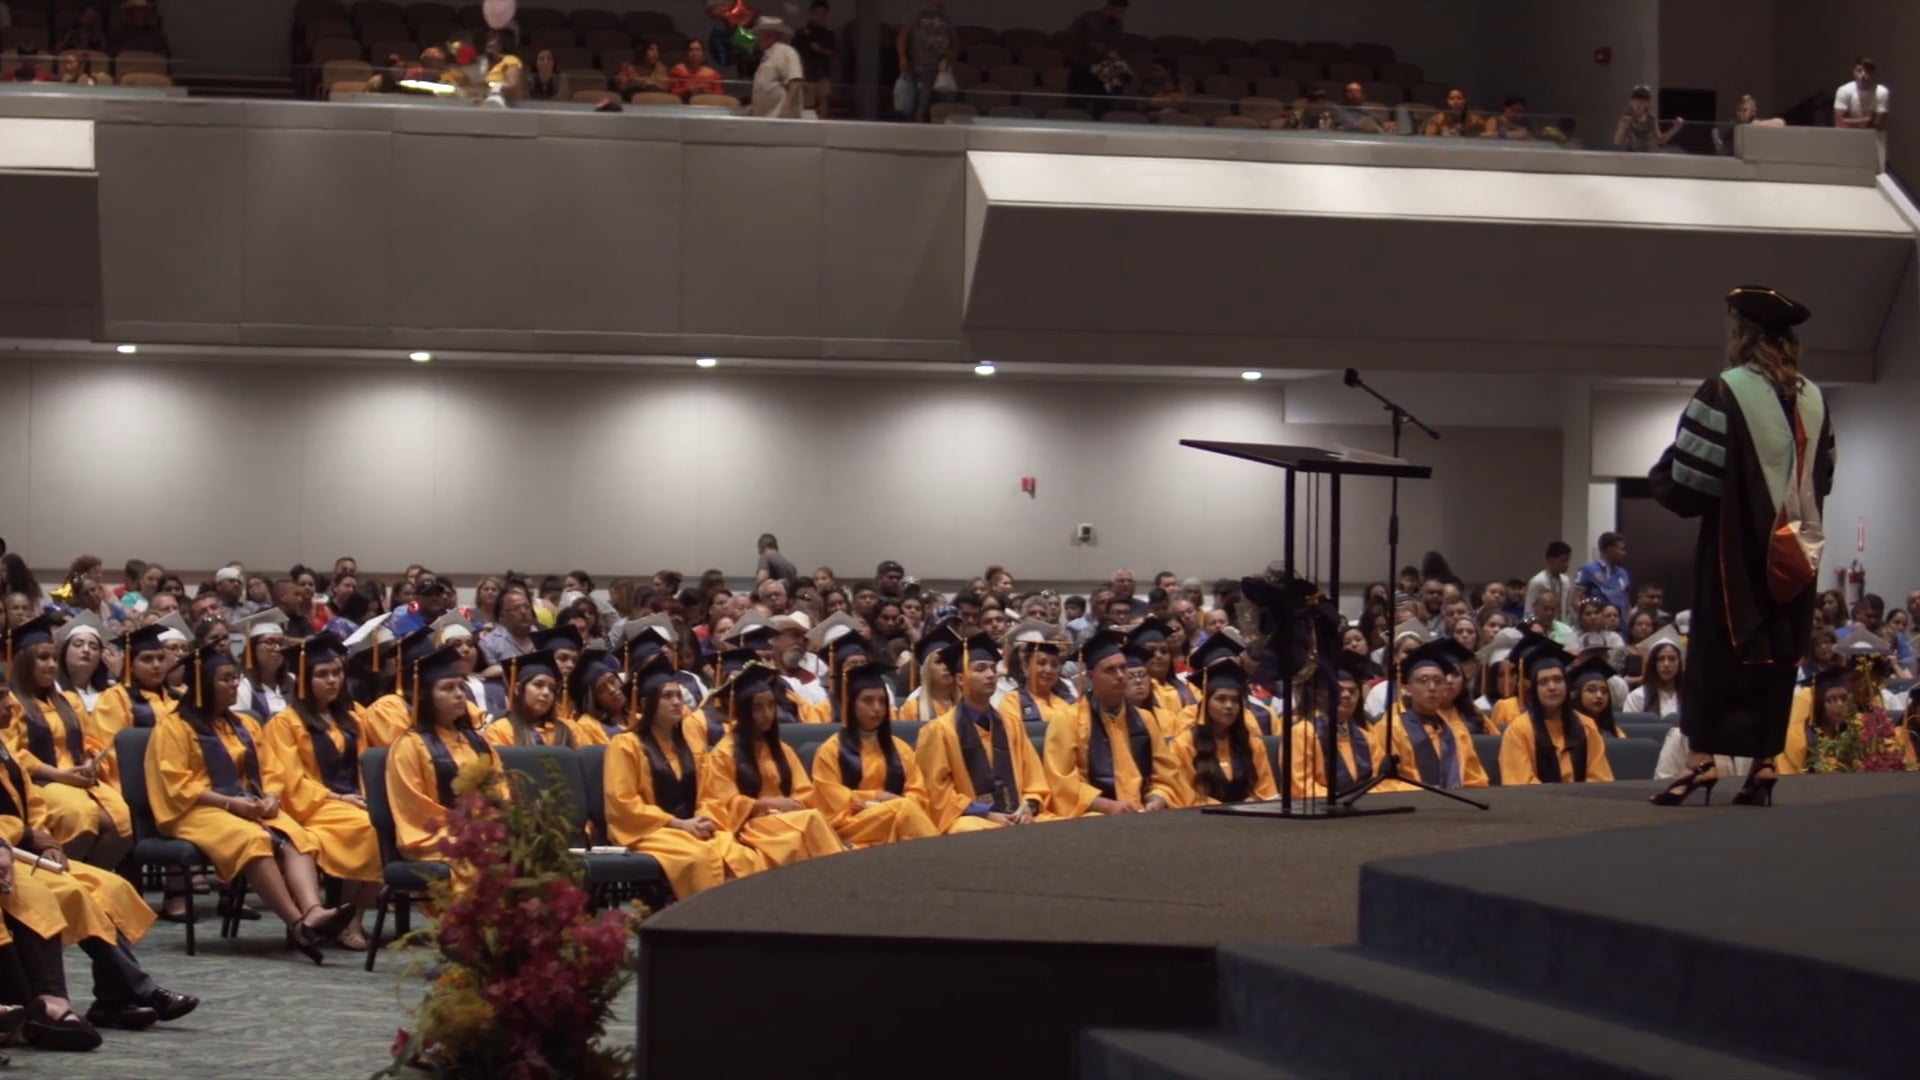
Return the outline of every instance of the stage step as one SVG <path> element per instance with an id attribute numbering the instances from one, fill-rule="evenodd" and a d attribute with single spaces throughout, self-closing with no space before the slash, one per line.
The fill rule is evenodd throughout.
<path id="1" fill-rule="evenodd" d="M 1558 1008 L 1345 950 L 1273 947 L 1222 949 L 1218 956 L 1223 1027 L 1238 1037 L 1258 1041 L 1274 1059 L 1335 1075 L 1422 1078 L 1550 1077 L 1587 1080 L 1642 1080 L 1654 1077 L 1738 1077 L 1749 1080 L 1807 1075 L 1757 1060 L 1707 1049 L 1649 1030 Z"/>
<path id="2" fill-rule="evenodd" d="M 1078 1055 L 1079 1080 L 1306 1080 L 1311 1074 L 1280 1066 L 1266 1058 L 1259 1045 L 1212 1032 L 1196 1032 L 1096 1029 L 1082 1033 Z"/>
<path id="3" fill-rule="evenodd" d="M 1920 826 L 1906 800 L 1873 800 L 1757 810 L 1689 810 L 1698 820 L 1655 829 L 1614 831 L 1547 843 L 1530 843 L 1370 864 L 1361 873 L 1359 939 L 1365 951 L 1542 1002 L 1559 1003 L 1665 1029 L 1684 1023 L 1689 1039 L 1865 1076 L 1910 1076 L 1912 1050 L 1901 1035 L 1920 1014 L 1920 953 L 1913 951 L 1915 878 L 1907 860 L 1867 854 L 1920 851 Z M 1848 1003 L 1811 1025 L 1801 1020 L 1813 1000 Z M 1635 867 L 1623 881 L 1618 868 Z"/>

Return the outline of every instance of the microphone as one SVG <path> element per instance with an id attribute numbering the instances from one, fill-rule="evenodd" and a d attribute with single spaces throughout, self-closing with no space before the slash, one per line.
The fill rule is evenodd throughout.
<path id="1" fill-rule="evenodd" d="M 1345 370 L 1344 381 L 1345 385 L 1349 387 L 1359 386 L 1361 382 L 1361 378 L 1359 372 L 1355 369 L 1349 368 Z"/>

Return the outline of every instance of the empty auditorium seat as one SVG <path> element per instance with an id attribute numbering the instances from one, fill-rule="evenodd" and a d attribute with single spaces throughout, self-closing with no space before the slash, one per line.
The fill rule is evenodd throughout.
<path id="1" fill-rule="evenodd" d="M 962 103 L 942 103 L 933 105 L 930 110 L 930 118 L 933 123 L 944 123 L 952 119 L 961 119 L 979 116 L 979 109 L 970 104 Z"/>
<path id="2" fill-rule="evenodd" d="M 1248 95 L 1249 81 L 1232 75 L 1214 75 L 1206 78 L 1201 85 L 1205 94 L 1213 97 L 1237 99 Z"/>
<path id="3" fill-rule="evenodd" d="M 592 69 L 594 65 L 593 56 L 588 50 L 577 46 L 554 46 L 549 49 L 553 55 L 556 70 L 563 72 L 570 69 Z"/>
<path id="4" fill-rule="evenodd" d="M 328 60 L 321 68 L 320 85 L 323 90 L 328 90 L 337 83 L 345 81 L 356 81 L 363 84 L 372 77 L 373 72 L 371 67 L 366 61 L 355 59 Z M 151 85 L 150 83 L 133 81 L 155 78 L 152 74 L 136 72 L 131 74 L 123 75 L 120 81 L 122 85 Z"/>
<path id="5" fill-rule="evenodd" d="M 519 7 L 516 14 L 516 19 L 524 31 L 531 32 L 536 29 L 566 25 L 566 17 L 559 9 L 535 7 Z"/>
<path id="6" fill-rule="evenodd" d="M 1392 82 L 1405 87 L 1411 87 L 1424 81 L 1424 73 L 1419 65 L 1404 63 L 1389 63 L 1378 66 L 1378 77 L 1381 81 Z"/>
<path id="7" fill-rule="evenodd" d="M 606 49 L 598 54 L 599 68 L 611 78 L 616 77 L 620 69 L 624 64 L 632 62 L 637 59 L 638 54 L 631 48 Z"/>
<path id="8" fill-rule="evenodd" d="M 1224 62 L 1220 59 L 1210 55 L 1198 53 L 1178 54 L 1176 68 L 1180 74 L 1197 81 L 1219 74 L 1224 70 Z"/>
<path id="9" fill-rule="evenodd" d="M 1350 61 L 1377 68 L 1395 62 L 1396 54 L 1392 47 L 1376 43 L 1354 43 L 1349 50 Z"/>
<path id="10" fill-rule="evenodd" d="M 1026 50 L 1048 46 L 1049 35 L 1037 29 L 1029 28 L 1011 28 L 999 34 L 999 43 L 1017 55 Z"/>
<path id="11" fill-rule="evenodd" d="M 1301 45 L 1301 58 L 1323 65 L 1328 65 L 1345 62 L 1350 59 L 1350 52 L 1347 46 L 1329 41 L 1308 41 Z"/>
<path id="12" fill-rule="evenodd" d="M 356 25 L 364 26 L 372 23 L 391 22 L 397 23 L 405 21 L 399 4 L 384 0 L 359 0 L 349 10 L 350 16 Z"/>
<path id="13" fill-rule="evenodd" d="M 1638 738 L 1623 739 L 1609 739 L 1605 744 L 1609 764 L 1617 781 L 1646 780 L 1654 778 L 1662 743 Z"/>
<path id="14" fill-rule="evenodd" d="M 334 38 L 313 42 L 309 58 L 309 63 L 320 68 L 330 62 L 345 60 L 360 60 L 364 56 L 360 42 L 350 38 L 344 39 Z M 122 53 L 122 57 L 134 54 Z"/>
<path id="15" fill-rule="evenodd" d="M 1034 71 L 1023 66 L 1009 64 L 992 68 L 988 72 L 988 81 L 994 88 L 1018 92 L 1033 87 L 1037 81 Z"/>
<path id="16" fill-rule="evenodd" d="M 743 104 L 738 97 L 727 94 L 697 94 L 690 97 L 688 105 L 718 108 L 739 109 Z"/>
<path id="17" fill-rule="evenodd" d="M 452 23 L 456 21 L 456 11 L 452 5 L 441 3 L 422 2 L 407 4 L 403 10 L 403 19 L 411 26 L 439 22 Z"/>
<path id="18" fill-rule="evenodd" d="M 1499 760 L 1499 753 L 1502 736 L 1477 734 L 1471 736 L 1472 743 L 1491 784 L 1498 787 L 1501 783 Z"/>
<path id="19" fill-rule="evenodd" d="M 1305 60 L 1291 60 L 1275 63 L 1273 69 L 1275 76 L 1303 84 L 1318 80 L 1325 76 L 1325 67 L 1318 63 Z"/>
<path id="20" fill-rule="evenodd" d="M 977 86 L 984 81 L 983 77 L 979 68 L 966 62 L 957 62 L 949 66 L 957 87 L 963 90 Z"/>
<path id="21" fill-rule="evenodd" d="M 1263 126 L 1262 122 L 1243 115 L 1223 115 L 1214 117 L 1212 123 L 1214 127 L 1241 129 L 1258 129 Z"/>
<path id="22" fill-rule="evenodd" d="M 306 23 L 304 29 L 304 39 L 310 43 L 330 39 L 357 40 L 352 24 L 344 20 L 322 19 Z"/>
<path id="23" fill-rule="evenodd" d="M 629 33 L 637 37 L 675 31 L 676 27 L 671 17 L 662 13 L 649 11 L 627 12 L 621 21 Z"/>
<path id="24" fill-rule="evenodd" d="M 1221 97 L 1206 95 L 1193 95 L 1184 102 L 1184 111 L 1191 114 L 1197 121 L 1204 122 L 1215 117 L 1230 115 L 1233 111 L 1233 102 L 1240 96 L 1236 94 L 1231 97 Z"/>
<path id="25" fill-rule="evenodd" d="M 988 115 L 995 118 L 1018 119 L 1034 119 L 1037 115 L 1036 110 L 1032 107 L 1020 105 L 1004 105 L 994 107 L 989 111 Z"/>
<path id="26" fill-rule="evenodd" d="M 398 21 L 381 21 L 377 22 L 364 22 L 359 25 L 357 37 L 362 41 L 369 42 L 411 38 L 411 31 L 405 23 Z"/>
<path id="27" fill-rule="evenodd" d="M 1435 82 L 1424 82 L 1415 84 L 1409 88 L 1409 100 L 1437 108 L 1445 108 L 1446 98 L 1451 88 L 1447 84 Z"/>
<path id="28" fill-rule="evenodd" d="M 1066 107 L 1048 108 L 1044 114 L 1045 119 L 1052 121 L 1075 122 L 1086 122 L 1092 119 L 1091 114 L 1082 109 Z"/>
<path id="29" fill-rule="evenodd" d="M 1063 66 L 1039 71 L 1040 86 L 1051 93 L 1063 94 L 1068 91 L 1071 79 L 1071 70 Z"/>
<path id="30" fill-rule="evenodd" d="M 676 95 L 671 93 L 658 91 L 648 91 L 634 94 L 630 104 L 639 105 L 668 105 L 679 106 L 685 103 Z"/>
<path id="31" fill-rule="evenodd" d="M 993 42 L 982 42 L 966 49 L 963 55 L 966 61 L 985 71 L 990 71 L 995 68 L 1013 64 L 1013 54 L 1005 47 Z"/>
<path id="32" fill-rule="evenodd" d="M 1121 124 L 1145 124 L 1149 122 L 1148 118 L 1144 113 L 1128 110 L 1115 110 L 1104 113 L 1099 119 L 1103 122 Z"/>
<path id="33" fill-rule="evenodd" d="M 384 64 L 388 56 L 397 55 L 405 61 L 410 63 L 418 59 L 419 50 L 410 40 L 404 39 L 375 40 L 368 45 L 367 54 L 370 61 Z"/>
<path id="34" fill-rule="evenodd" d="M 328 89 L 327 96 L 328 100 L 337 102 L 352 99 L 365 93 L 366 83 L 361 81 L 340 81 L 332 84 Z"/>
<path id="35" fill-rule="evenodd" d="M 576 32 L 583 35 L 588 32 L 612 29 L 617 30 L 620 26 L 619 17 L 612 12 L 598 9 L 581 9 L 570 12 L 569 23 Z"/>
<path id="36" fill-rule="evenodd" d="M 1375 76 L 1373 69 L 1367 65 L 1348 62 L 1329 65 L 1327 73 L 1328 78 L 1342 83 L 1355 82 L 1365 83 L 1373 80 Z"/>
<path id="37" fill-rule="evenodd" d="M 162 75 L 169 75 L 169 61 L 165 56 L 151 52 L 129 51 L 120 54 L 114 58 L 113 69 L 116 75 L 123 77 L 129 74 L 140 73 Z"/>
<path id="38" fill-rule="evenodd" d="M 1246 56 L 1226 59 L 1225 74 L 1249 81 L 1266 77 L 1272 74 L 1271 65 L 1268 60 L 1257 57 Z"/>
<path id="39" fill-rule="evenodd" d="M 1041 44 L 1020 49 L 1017 54 L 1018 64 L 1036 71 L 1067 66 L 1065 54 L 1059 50 Z"/>
<path id="40" fill-rule="evenodd" d="M 584 67 L 563 69 L 559 82 L 558 95 L 563 98 L 571 100 L 577 94 L 584 91 L 594 91 L 605 93 L 608 88 L 608 79 L 604 73 L 596 69 Z"/>
<path id="41" fill-rule="evenodd" d="M 1187 112 L 1164 111 L 1153 115 L 1153 121 L 1164 126 L 1172 126 L 1195 127 L 1205 126 L 1205 121 L 1199 116 Z"/>
<path id="42" fill-rule="evenodd" d="M 571 28 L 563 26 L 552 26 L 531 30 L 528 35 L 528 43 L 535 50 L 543 48 L 572 48 L 578 44 L 575 34 Z"/>
<path id="43" fill-rule="evenodd" d="M 1396 106 L 1405 101 L 1405 91 L 1402 86 L 1388 82 L 1371 82 L 1364 85 L 1366 101 L 1383 105 Z"/>
<path id="44" fill-rule="evenodd" d="M 609 92 L 605 90 L 580 89 L 573 92 L 569 99 L 575 103 L 597 105 L 608 98 Z"/>
<path id="45" fill-rule="evenodd" d="M 1276 77 L 1256 79 L 1253 85 L 1255 96 L 1289 103 L 1296 100 L 1302 96 L 1302 91 L 1299 83 L 1293 79 Z"/>
<path id="46" fill-rule="evenodd" d="M 1291 97 L 1283 100 L 1265 96 L 1242 97 L 1237 106 L 1238 114 L 1263 125 L 1284 114 Z"/>
<path id="47" fill-rule="evenodd" d="M 1252 55 L 1273 64 L 1300 59 L 1300 47 L 1298 43 L 1290 40 L 1268 38 L 1255 41 L 1252 47 Z"/>
<path id="48" fill-rule="evenodd" d="M 1163 35 L 1152 40 L 1153 49 L 1162 55 L 1175 56 L 1202 52 L 1202 44 L 1198 39 L 1183 35 Z"/>
<path id="49" fill-rule="evenodd" d="M 607 52 L 619 50 L 632 51 L 632 38 L 623 30 L 616 27 L 590 29 L 581 34 L 579 39 L 582 46 L 597 56 L 604 56 Z"/>
<path id="50" fill-rule="evenodd" d="M 1242 39 L 1223 37 L 1212 37 L 1202 43 L 1201 51 L 1224 60 L 1252 56 L 1252 44 Z"/>

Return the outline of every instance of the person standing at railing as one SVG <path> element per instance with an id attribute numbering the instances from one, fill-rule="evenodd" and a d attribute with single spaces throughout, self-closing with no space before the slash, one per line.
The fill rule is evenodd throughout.
<path id="1" fill-rule="evenodd" d="M 1853 80 L 1838 87 L 1834 104 L 1834 122 L 1836 127 L 1874 130 L 1879 140 L 1881 166 L 1885 165 L 1890 103 L 1890 89 L 1877 81 L 1877 66 L 1873 59 L 1864 56 L 1857 59 L 1853 68 Z"/>
<path id="2" fill-rule="evenodd" d="M 788 42 L 793 33 L 783 19 L 763 15 L 755 24 L 754 30 L 763 51 L 754 75 L 750 115 L 773 118 L 801 118 L 803 102 L 804 66 L 800 55 Z"/>
<path id="3" fill-rule="evenodd" d="M 1619 119 L 1613 137 L 1613 147 L 1630 152 L 1656 152 L 1671 142 L 1685 125 L 1685 118 L 1676 118 L 1671 125 L 1663 128 L 1653 110 L 1653 93 L 1646 85 L 1638 85 L 1631 92 L 1628 112 Z"/>
<path id="4" fill-rule="evenodd" d="M 808 23 L 799 29 L 795 35 L 794 46 L 800 55 L 806 79 L 815 89 L 815 104 L 816 116 L 821 119 L 828 118 L 831 104 L 833 68 L 837 47 L 835 35 L 828 23 L 830 8 L 827 0 L 816 0 L 811 6 Z"/>
<path id="5" fill-rule="evenodd" d="M 1760 127 L 1785 127 L 1787 122 L 1781 118 L 1760 118 L 1756 97 L 1751 94 L 1743 94 L 1737 104 L 1733 120 L 1725 125 L 1717 125 L 1711 133 L 1716 152 L 1722 155 L 1733 155 L 1736 150 L 1736 131 L 1740 126 L 1749 125 Z"/>
<path id="6" fill-rule="evenodd" d="M 901 75 L 912 82 L 913 98 L 910 120 L 923 123 L 929 121 L 935 84 L 943 65 L 950 65 L 957 57 L 957 33 L 947 13 L 945 0 L 930 0 L 910 19 L 903 23 L 896 37 L 896 49 Z"/>

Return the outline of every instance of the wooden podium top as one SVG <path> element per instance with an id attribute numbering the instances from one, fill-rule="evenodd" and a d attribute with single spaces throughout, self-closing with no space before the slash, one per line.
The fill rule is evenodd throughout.
<path id="1" fill-rule="evenodd" d="M 1432 467 L 1412 464 L 1402 459 L 1346 447 L 1321 448 L 1283 445 L 1182 439 L 1180 445 L 1287 470 L 1314 474 L 1364 476 L 1411 479 L 1426 479 L 1432 476 Z"/>

